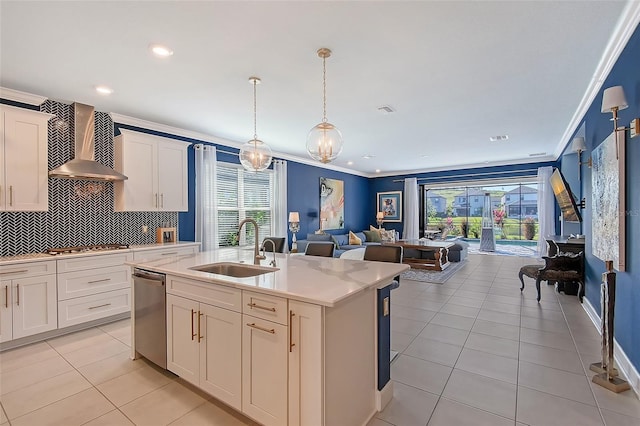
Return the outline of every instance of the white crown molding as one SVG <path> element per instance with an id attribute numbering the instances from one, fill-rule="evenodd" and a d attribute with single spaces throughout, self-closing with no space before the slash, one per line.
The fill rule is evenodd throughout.
<path id="1" fill-rule="evenodd" d="M 624 375 L 626 379 L 635 393 L 637 398 L 640 393 L 640 375 L 626 354 L 618 343 L 614 337 L 614 357 L 615 363 L 620 372 Z M 601 322 L 600 317 L 594 307 L 590 304 L 589 300 L 585 297 L 582 306 L 600 334 L 601 334 L 600 326 Z M 598 360 L 594 360 L 596 363 Z"/>
<path id="2" fill-rule="evenodd" d="M 574 134 L 581 123 L 583 118 L 599 92 L 603 84 L 635 30 L 640 22 L 640 1 L 629 0 L 611 36 L 590 83 L 554 152 L 555 157 L 559 158 L 570 142 L 569 138 Z"/>
<path id="3" fill-rule="evenodd" d="M 229 140 L 198 132 L 183 129 L 163 124 L 136 118 L 111 112 L 109 114 L 114 122 L 115 123 L 124 124 L 148 130 L 156 131 L 172 135 L 185 137 L 205 142 L 225 145 L 230 147 L 239 148 L 242 144 Z"/>
<path id="4" fill-rule="evenodd" d="M 473 169 L 492 167 L 497 167 L 511 165 L 528 164 L 546 162 L 552 162 L 558 160 L 552 156 L 545 156 L 543 157 L 533 157 L 521 159 L 516 159 L 488 162 L 490 163 L 481 163 L 453 165 L 437 167 L 425 169 L 402 171 L 393 171 L 381 173 L 370 173 L 366 176 L 372 178 L 385 177 L 389 177 L 429 173 L 444 171 L 449 171 Z M 519 170 L 513 170 L 513 172 L 517 172 Z"/>
<path id="5" fill-rule="evenodd" d="M 199 141 L 240 149 L 243 143 L 202 133 L 188 130 L 163 124 L 149 121 L 115 113 L 109 113 L 114 123 L 124 124 L 144 129 L 156 131 L 176 136 L 180 136 L 190 138 Z M 297 162 L 303 164 L 341 172 L 357 176 L 370 177 L 365 173 L 329 164 L 323 164 L 313 160 L 299 157 L 293 155 L 276 152 L 272 152 L 274 157 Z"/>
<path id="6" fill-rule="evenodd" d="M 42 96 L 28 93 L 4 87 L 0 87 L 0 98 L 22 103 L 27 104 L 38 106 L 47 100 L 47 98 Z"/>

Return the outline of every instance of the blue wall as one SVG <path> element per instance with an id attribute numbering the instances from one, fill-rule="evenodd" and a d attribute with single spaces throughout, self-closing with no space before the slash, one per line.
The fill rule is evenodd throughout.
<path id="1" fill-rule="evenodd" d="M 371 200 L 369 194 L 370 179 L 299 163 L 288 161 L 288 210 L 300 212 L 300 230 L 297 235 L 297 239 L 305 239 L 308 233 L 312 233 L 319 229 L 320 187 L 320 177 L 343 180 L 345 194 L 345 222 L 343 230 L 326 230 L 332 234 L 341 234 L 351 231 L 356 232 L 368 229 L 370 224 L 375 224 L 375 211 L 370 208 Z"/>
<path id="2" fill-rule="evenodd" d="M 626 259 L 627 271 L 617 273 L 616 309 L 615 314 L 615 338 L 637 370 L 640 370 L 640 192 L 637 187 L 640 182 L 640 168 L 637 163 L 640 158 L 640 136 L 630 139 L 627 130 L 626 155 Z M 584 117 L 586 150 L 583 154 L 583 161 L 589 158 L 591 151 L 613 132 L 611 113 L 604 114 L 600 112 L 603 92 L 606 88 L 619 85 L 623 86 L 629 107 L 619 112 L 619 126 L 628 126 L 631 120 L 640 116 L 640 69 L 638 65 L 640 56 L 640 27 L 638 27 L 629 41 Z M 591 225 L 591 169 L 584 165 L 583 170 L 582 191 L 586 199 L 587 208 L 584 212 L 583 232 L 586 236 L 586 298 L 600 312 L 600 299 L 601 275 L 605 271 L 604 262 L 593 256 L 591 241 L 592 230 Z"/>
<path id="3" fill-rule="evenodd" d="M 451 182 L 455 185 L 461 181 L 467 181 L 505 178 L 524 177 L 536 176 L 538 167 L 550 166 L 557 167 L 559 163 L 553 162 L 539 162 L 537 163 L 518 164 L 499 166 L 453 170 L 392 176 L 372 179 L 370 190 L 369 199 L 370 205 L 368 210 L 371 212 L 371 219 L 375 224 L 375 213 L 377 206 L 377 192 L 396 191 L 404 191 L 404 181 L 394 182 L 394 181 L 412 177 L 418 178 L 418 184 L 439 184 Z M 385 229 L 394 229 L 401 233 L 403 227 L 402 223 L 384 223 Z"/>

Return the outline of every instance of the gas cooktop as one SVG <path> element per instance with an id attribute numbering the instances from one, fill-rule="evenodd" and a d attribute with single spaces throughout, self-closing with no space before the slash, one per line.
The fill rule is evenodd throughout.
<path id="1" fill-rule="evenodd" d="M 78 253 L 93 252 L 126 249 L 130 248 L 128 244 L 101 244 L 99 245 L 89 245 L 72 247 L 54 248 L 48 248 L 45 252 L 51 255 Z"/>

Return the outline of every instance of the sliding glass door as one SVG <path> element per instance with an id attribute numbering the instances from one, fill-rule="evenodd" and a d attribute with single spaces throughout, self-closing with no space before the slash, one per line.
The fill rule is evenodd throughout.
<path id="1" fill-rule="evenodd" d="M 500 240 L 529 240 L 536 241 L 538 232 L 538 192 L 537 183 L 533 182 L 516 183 L 512 182 L 487 185 L 433 188 L 423 185 L 421 192 L 422 196 L 421 229 L 423 236 L 438 230 L 443 236 L 459 236 L 472 239 L 480 237 L 485 200 L 489 196 L 491 211 L 486 213 L 490 216 L 496 238 Z"/>

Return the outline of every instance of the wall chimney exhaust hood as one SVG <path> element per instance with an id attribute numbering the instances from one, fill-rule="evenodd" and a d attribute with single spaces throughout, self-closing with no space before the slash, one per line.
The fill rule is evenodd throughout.
<path id="1" fill-rule="evenodd" d="M 99 181 L 121 181 L 129 179 L 126 176 L 106 166 L 94 161 L 95 138 L 94 134 L 95 126 L 94 107 L 78 103 L 73 103 L 74 113 L 74 130 L 75 158 L 50 171 L 48 176 L 56 178 Z"/>

